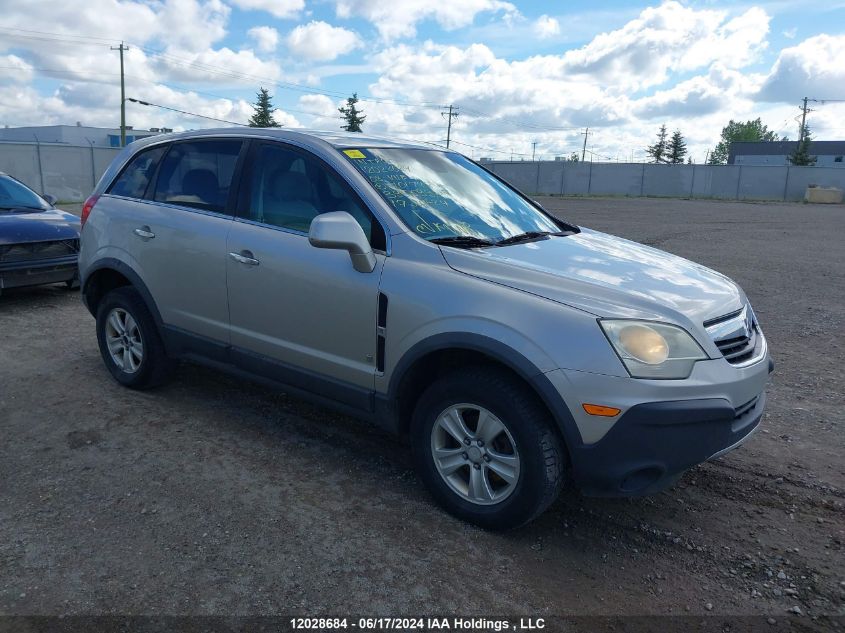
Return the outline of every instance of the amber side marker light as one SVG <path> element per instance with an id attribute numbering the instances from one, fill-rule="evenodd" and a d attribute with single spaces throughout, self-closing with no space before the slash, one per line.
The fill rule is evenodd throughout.
<path id="1" fill-rule="evenodd" d="M 617 408 L 585 403 L 586 404 L 582 404 L 583 409 L 590 415 L 605 417 L 613 417 L 619 414 L 621 410 Z"/>

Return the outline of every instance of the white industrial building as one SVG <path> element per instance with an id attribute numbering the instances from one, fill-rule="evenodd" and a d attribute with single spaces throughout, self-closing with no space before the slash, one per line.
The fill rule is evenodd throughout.
<path id="1" fill-rule="evenodd" d="M 65 125 L 10 127 L 0 128 L 0 142 L 26 142 L 67 144 L 73 146 L 120 147 L 120 128 L 105 128 L 84 126 L 79 123 L 75 125 Z M 136 130 L 127 125 L 126 132 L 126 144 L 134 141 L 161 133 L 172 132 L 171 128 L 152 128 L 148 130 Z"/>
<path id="2" fill-rule="evenodd" d="M 788 158 L 797 148 L 798 141 L 776 141 L 772 142 L 737 142 L 731 143 L 729 151 L 728 164 L 743 165 L 762 165 L 779 166 L 790 165 Z M 845 141 L 811 141 L 809 147 L 809 155 L 817 157 L 815 167 L 832 167 L 845 168 Z"/>

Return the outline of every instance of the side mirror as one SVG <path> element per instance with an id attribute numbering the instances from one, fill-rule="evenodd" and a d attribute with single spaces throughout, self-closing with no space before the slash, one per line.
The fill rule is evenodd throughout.
<path id="1" fill-rule="evenodd" d="M 42 197 L 44 200 L 48 202 L 51 206 L 55 206 L 56 202 L 59 201 L 57 197 L 51 194 L 43 194 Z"/>
<path id="2" fill-rule="evenodd" d="M 309 241 L 312 246 L 319 248 L 345 250 L 349 252 L 354 269 L 359 272 L 370 273 L 375 269 L 376 259 L 368 240 L 363 230 L 356 220 L 348 213 L 344 211 L 336 211 L 318 215 L 310 224 Z"/>

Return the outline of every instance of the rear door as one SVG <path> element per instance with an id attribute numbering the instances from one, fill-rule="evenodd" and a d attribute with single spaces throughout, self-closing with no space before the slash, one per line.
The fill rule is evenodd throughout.
<path id="1" fill-rule="evenodd" d="M 159 162 L 154 181 L 146 193 L 146 200 L 137 206 L 137 213 L 132 224 L 132 250 L 139 271 L 158 307 L 169 334 L 186 335 L 185 342 L 201 345 L 206 354 L 223 356 L 229 341 L 228 312 L 226 285 L 226 238 L 233 219 L 236 194 L 232 185 L 243 143 L 241 139 L 200 139 L 173 143 Z"/>
<path id="2" fill-rule="evenodd" d="M 244 173 L 239 213 L 229 234 L 227 266 L 233 357 L 248 369 L 271 375 L 280 380 L 358 406 L 365 406 L 373 387 L 376 365 L 376 322 L 380 276 L 384 260 L 385 233 L 381 224 L 335 170 L 311 153 L 282 143 L 263 142 L 254 144 Z M 345 210 L 358 220 L 376 250 L 377 264 L 372 273 L 355 272 L 347 251 L 314 248 L 307 239 L 311 221 L 319 213 Z"/>

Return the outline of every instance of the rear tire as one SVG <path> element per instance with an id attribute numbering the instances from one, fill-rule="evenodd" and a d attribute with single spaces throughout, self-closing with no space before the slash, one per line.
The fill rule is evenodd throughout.
<path id="1" fill-rule="evenodd" d="M 566 453 L 551 416 L 532 391 L 508 373 L 494 367 L 479 366 L 452 372 L 433 383 L 419 399 L 411 423 L 411 442 L 417 469 L 427 487 L 439 504 L 456 517 L 487 529 L 505 530 L 522 526 L 537 517 L 556 499 L 563 485 L 566 461 Z"/>
<path id="2" fill-rule="evenodd" d="M 167 355 L 154 320 L 146 304 L 138 292 L 129 285 L 110 291 L 100 302 L 97 309 L 96 326 L 99 349 L 104 362 L 112 375 L 122 385 L 135 389 L 145 389 L 163 384 L 171 376 L 174 363 Z"/>

